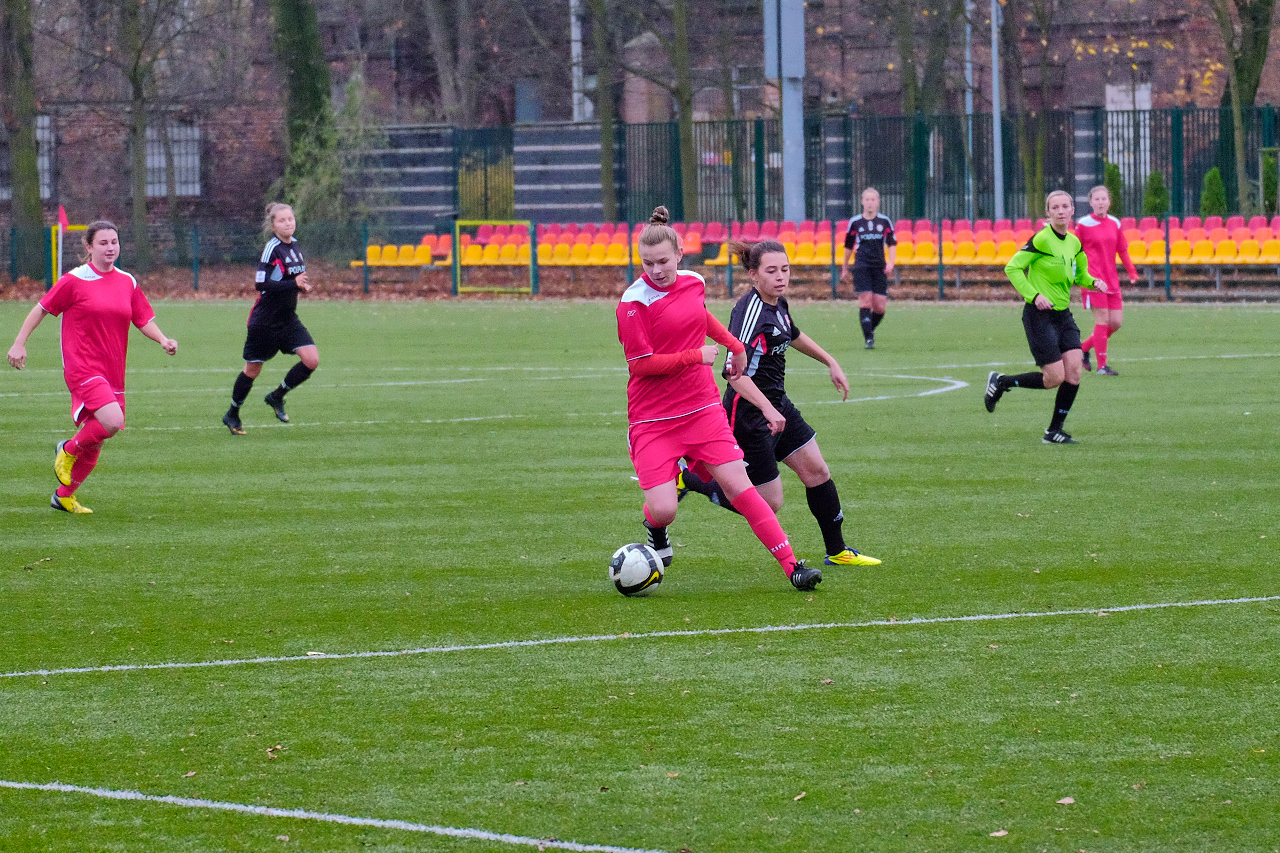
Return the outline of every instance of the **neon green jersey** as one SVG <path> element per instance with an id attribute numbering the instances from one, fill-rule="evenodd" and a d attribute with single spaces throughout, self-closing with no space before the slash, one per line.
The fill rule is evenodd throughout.
<path id="1" fill-rule="evenodd" d="M 1055 310 L 1063 310 L 1069 307 L 1070 288 L 1073 282 L 1082 287 L 1097 288 L 1096 281 L 1088 272 L 1088 262 L 1079 238 L 1071 233 L 1060 235 L 1049 224 L 1030 238 L 1024 247 L 1015 254 L 1005 267 L 1005 272 L 1012 284 L 1029 304 L 1033 302 L 1037 294 L 1043 294 Z"/>

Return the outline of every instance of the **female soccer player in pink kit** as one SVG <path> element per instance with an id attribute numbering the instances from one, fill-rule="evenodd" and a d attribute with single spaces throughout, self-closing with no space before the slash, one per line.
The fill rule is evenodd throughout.
<path id="1" fill-rule="evenodd" d="M 1091 309 L 1096 319 L 1092 335 L 1082 343 L 1084 370 L 1091 370 L 1090 349 L 1097 349 L 1099 375 L 1117 376 L 1117 372 L 1107 365 L 1107 348 L 1109 337 L 1121 327 L 1123 305 L 1116 265 L 1117 254 L 1125 267 L 1131 285 L 1136 284 L 1137 272 L 1129 256 L 1128 245 L 1117 218 L 1107 214 L 1112 201 L 1106 186 L 1095 186 L 1088 197 L 1093 212 L 1077 221 L 1075 230 L 1088 260 L 1089 274 L 1106 282 L 1107 292 L 1087 290 L 1081 291 L 1084 308 Z"/>
<path id="2" fill-rule="evenodd" d="M 72 396 L 72 419 L 80 428 L 73 438 L 58 443 L 53 468 L 60 484 L 50 500 L 53 509 L 74 513 L 92 513 L 75 498 L 75 492 L 97 464 L 102 443 L 122 429 L 125 419 L 124 381 L 130 323 L 172 355 L 176 354 L 177 342 L 165 336 L 155 322 L 155 314 L 133 276 L 113 266 L 120 253 L 118 230 L 110 221 L 95 221 L 85 230 L 86 263 L 63 276 L 30 312 L 7 355 L 9 364 L 20 371 L 27 361 L 26 341 L 46 315 L 62 316 L 61 347 L 65 382 Z"/>
<path id="3" fill-rule="evenodd" d="M 649 543 L 669 567 L 673 554 L 666 527 L 674 521 L 678 504 L 677 480 L 680 460 L 685 457 L 707 479 L 715 478 L 736 510 L 746 518 L 752 530 L 781 566 L 795 589 L 812 590 L 822 579 L 821 572 L 796 559 L 775 514 L 748 478 L 742 452 L 729 428 L 712 370 L 719 347 L 704 344 L 708 336 L 732 350 L 728 366 L 731 376 L 741 376 L 743 347 L 705 307 L 705 283 L 699 274 L 677 269 L 681 256 L 679 235 L 667 225 L 668 209 L 658 206 L 638 241 L 644 274 L 626 290 L 617 308 L 618 333 L 629 367 L 628 406 L 630 454 L 644 494 L 644 514 Z"/>

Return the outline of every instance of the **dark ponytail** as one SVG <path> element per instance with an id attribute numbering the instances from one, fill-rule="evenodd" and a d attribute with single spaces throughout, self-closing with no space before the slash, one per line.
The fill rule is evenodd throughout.
<path id="1" fill-rule="evenodd" d="M 786 255 L 786 249 L 783 244 L 775 240 L 762 240 L 749 246 L 741 241 L 729 241 L 728 246 L 730 256 L 734 258 L 749 272 L 758 270 L 760 265 L 762 256 L 768 253 L 781 253 Z"/>

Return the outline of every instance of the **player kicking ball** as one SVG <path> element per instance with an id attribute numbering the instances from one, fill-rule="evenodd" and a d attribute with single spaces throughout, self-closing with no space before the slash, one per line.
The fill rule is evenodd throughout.
<path id="1" fill-rule="evenodd" d="M 1057 190 L 1046 197 L 1047 225 L 1033 236 L 1005 267 L 1005 274 L 1025 300 L 1022 319 L 1031 352 L 1041 370 L 1009 376 L 993 371 L 989 375 L 984 398 L 986 409 L 992 413 L 1002 395 L 1013 388 L 1058 389 L 1052 419 L 1042 438 L 1046 444 L 1075 444 L 1075 440 L 1062 429 L 1078 392 L 1082 371 L 1081 335 L 1068 306 L 1071 283 L 1105 292 L 1106 284 L 1090 276 L 1087 258 L 1077 237 L 1070 232 L 1075 203 L 1068 192 Z"/>
<path id="2" fill-rule="evenodd" d="M 309 332 L 297 316 L 298 293 L 310 291 L 303 254 L 294 236 L 297 225 L 293 210 L 288 204 L 272 203 L 267 205 L 264 228 L 271 236 L 262 252 L 256 275 L 255 286 L 260 295 L 251 310 L 243 353 L 245 365 L 233 386 L 231 407 L 221 419 L 233 435 L 245 435 L 239 412 L 265 362 L 280 352 L 296 354 L 300 360 L 289 370 L 281 384 L 264 398 L 280 422 L 289 423 L 289 418 L 284 409 L 284 396 L 310 377 L 319 365 L 318 349 Z"/>

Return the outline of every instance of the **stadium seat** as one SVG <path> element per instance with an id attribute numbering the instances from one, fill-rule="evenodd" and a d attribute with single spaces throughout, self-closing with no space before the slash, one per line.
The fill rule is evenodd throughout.
<path id="1" fill-rule="evenodd" d="M 1120 217 L 1121 230 L 1129 229 L 1137 229 L 1137 224 L 1135 218 L 1130 216 Z"/>
<path id="2" fill-rule="evenodd" d="M 1197 242 L 1208 239 L 1208 233 L 1206 229 L 1198 227 L 1194 227 L 1185 229 L 1186 239 L 1194 245 Z"/>
<path id="3" fill-rule="evenodd" d="M 421 239 L 420 243 L 429 247 L 434 251 L 438 245 L 439 237 L 435 234 L 425 234 Z"/>
<path id="4" fill-rule="evenodd" d="M 617 245 L 625 248 L 628 243 L 628 236 L 625 229 L 618 229 L 610 239 L 610 245 Z"/>
<path id="5" fill-rule="evenodd" d="M 820 220 L 815 227 L 815 234 L 821 235 L 822 233 L 830 234 L 832 230 L 832 220 Z"/>
<path id="6" fill-rule="evenodd" d="M 896 247 L 896 263 L 900 264 L 909 265 L 914 264 L 914 244 L 910 241 L 900 241 Z"/>
<path id="7" fill-rule="evenodd" d="M 999 243 L 996 252 L 995 263 L 1002 266 L 1008 263 L 1018 250 L 1018 245 L 1012 240 L 1004 240 Z"/>
<path id="8" fill-rule="evenodd" d="M 1216 244 L 1229 238 L 1229 231 L 1224 227 L 1219 226 L 1208 230 L 1207 239 Z"/>
<path id="9" fill-rule="evenodd" d="M 979 219 L 974 220 L 972 229 L 975 233 L 979 231 L 988 231 L 992 230 L 992 221 L 989 219 Z"/>
<path id="10" fill-rule="evenodd" d="M 754 221 L 750 221 L 743 224 L 740 237 L 735 238 L 747 243 L 752 243 L 757 242 L 761 239 L 760 228 L 760 224 Z"/>
<path id="11" fill-rule="evenodd" d="M 1230 237 L 1233 240 L 1239 245 L 1245 240 L 1252 239 L 1253 235 L 1251 229 L 1245 226 L 1240 226 L 1231 230 Z"/>
<path id="12" fill-rule="evenodd" d="M 1237 262 L 1241 263 L 1250 264 L 1257 263 L 1261 253 L 1259 241 L 1249 238 L 1240 242 L 1237 257 Z"/>
<path id="13" fill-rule="evenodd" d="M 565 243 L 556 243 L 554 250 L 551 263 L 554 265 L 568 265 L 570 262 L 573 245 Z"/>
<path id="14" fill-rule="evenodd" d="M 1202 226 L 1207 232 L 1217 228 L 1223 227 L 1223 219 L 1221 216 L 1213 215 L 1205 217 Z"/>
<path id="15" fill-rule="evenodd" d="M 597 231 L 597 232 L 592 239 L 592 245 L 608 245 L 611 241 L 611 234 L 603 231 Z"/>
<path id="16" fill-rule="evenodd" d="M 1180 239 L 1172 242 L 1170 246 L 1170 262 L 1176 264 L 1184 264 L 1189 262 L 1192 252 L 1192 248 L 1190 242 L 1184 239 Z"/>
<path id="17" fill-rule="evenodd" d="M 537 255 L 539 266 L 545 266 L 554 265 L 553 255 L 554 257 L 555 245 L 548 243 L 539 243 Z"/>
<path id="18" fill-rule="evenodd" d="M 991 240 L 983 240 L 977 244 L 976 250 L 973 262 L 976 264 L 994 264 L 996 260 L 997 245 Z"/>
<path id="19" fill-rule="evenodd" d="M 1197 240 L 1193 245 L 1189 262 L 1193 264 L 1198 264 L 1211 263 L 1214 256 L 1214 246 L 1212 242 L 1207 239 Z"/>
<path id="20" fill-rule="evenodd" d="M 1166 250 L 1166 243 L 1162 238 L 1147 242 L 1146 257 L 1146 263 L 1151 264 L 1159 263 L 1163 264 L 1165 260 Z"/>
<path id="21" fill-rule="evenodd" d="M 1147 246 L 1145 241 L 1138 239 L 1129 242 L 1128 248 L 1130 259 L 1135 265 L 1146 264 Z"/>
<path id="22" fill-rule="evenodd" d="M 1026 230 L 1033 230 L 1033 224 L 1031 220 L 1027 218 L 1022 218 L 1015 221 L 1013 230 L 1016 232 Z"/>
<path id="23" fill-rule="evenodd" d="M 1138 229 L 1144 232 L 1151 229 L 1161 228 L 1160 223 L 1157 217 L 1151 216 L 1144 216 L 1138 223 Z"/>
<path id="24" fill-rule="evenodd" d="M 791 259 L 791 263 L 795 265 L 809 265 L 813 263 L 814 256 L 816 248 L 815 244 L 811 242 L 805 242 L 798 245 L 796 253 Z"/>
<path id="25" fill-rule="evenodd" d="M 975 236 L 971 230 L 963 229 L 965 230 L 956 230 L 952 232 L 952 241 L 958 245 L 967 242 L 974 242 Z"/>
<path id="26" fill-rule="evenodd" d="M 1238 251 L 1238 246 L 1236 242 L 1226 238 L 1215 245 L 1214 250 L 1213 263 L 1222 264 L 1231 264 L 1236 262 Z"/>
<path id="27" fill-rule="evenodd" d="M 366 252 L 365 263 L 372 267 L 380 265 L 382 254 L 382 246 L 370 244 L 366 248 Z"/>
<path id="28" fill-rule="evenodd" d="M 1280 264 L 1280 239 L 1273 238 L 1262 243 L 1258 262 L 1269 264 Z"/>
<path id="29" fill-rule="evenodd" d="M 1181 226 L 1184 231 L 1194 228 L 1199 228 L 1203 227 L 1203 223 L 1200 217 L 1196 216 L 1187 216 L 1182 219 Z"/>
<path id="30" fill-rule="evenodd" d="M 484 247 L 477 243 L 472 243 L 464 247 L 461 259 L 462 265 L 478 265 L 483 263 Z"/>
<path id="31" fill-rule="evenodd" d="M 495 242 L 491 242 L 483 247 L 482 254 L 481 263 L 487 265 L 499 264 L 502 250 L 508 247 Z"/>
<path id="32" fill-rule="evenodd" d="M 589 243 L 575 243 L 571 249 L 569 260 L 569 265 L 587 265 L 590 261 L 591 247 Z"/>
<path id="33" fill-rule="evenodd" d="M 579 226 L 579 234 L 585 234 L 589 237 L 594 238 L 599 229 L 599 225 L 596 223 L 585 223 Z"/>
<path id="34" fill-rule="evenodd" d="M 1246 226 L 1252 231 L 1262 227 L 1267 227 L 1269 223 L 1265 216 L 1255 215 L 1250 218 Z"/>
<path id="35" fill-rule="evenodd" d="M 973 226 L 970 220 L 966 219 L 957 219 L 952 222 L 951 230 L 954 232 L 963 231 L 967 231 L 972 232 Z"/>
<path id="36" fill-rule="evenodd" d="M 952 263 L 959 265 L 971 265 L 975 263 L 976 249 L 974 243 L 968 241 L 955 244 L 955 254 Z"/>
<path id="37" fill-rule="evenodd" d="M 570 234 L 576 237 L 580 231 L 579 225 L 575 223 L 567 223 L 562 226 L 562 233 Z"/>
<path id="38" fill-rule="evenodd" d="M 1171 243 L 1187 239 L 1186 231 L 1180 227 L 1176 226 L 1172 226 L 1169 230 L 1168 235 L 1168 239 Z"/>
<path id="39" fill-rule="evenodd" d="M 608 244 L 600 243 L 593 243 L 590 247 L 586 263 L 589 265 L 604 265 L 606 261 L 608 249 Z"/>
<path id="40" fill-rule="evenodd" d="M 917 265 L 926 265 L 924 264 L 936 265 L 938 260 L 937 247 L 935 243 L 928 240 L 921 240 L 914 245 L 914 263 Z"/>
<path id="41" fill-rule="evenodd" d="M 704 241 L 709 242 L 723 242 L 726 238 L 726 233 L 723 223 L 717 222 L 709 222 L 706 226 L 703 236 Z"/>
<path id="42" fill-rule="evenodd" d="M 1156 226 L 1151 228 L 1146 228 L 1141 230 L 1141 238 L 1149 243 L 1158 239 L 1164 239 L 1164 231 Z"/>
<path id="43" fill-rule="evenodd" d="M 1126 229 L 1123 229 L 1122 233 L 1126 240 L 1129 242 L 1142 239 L 1141 232 L 1136 228 L 1130 228 Z"/>
<path id="44" fill-rule="evenodd" d="M 973 237 L 975 244 L 980 244 L 984 242 L 994 242 L 995 238 L 994 230 L 986 229 L 976 230 L 975 229 Z"/>
<path id="45" fill-rule="evenodd" d="M 1016 236 L 1011 228 L 1006 228 L 995 231 L 995 241 L 998 243 L 1006 241 L 1016 242 Z"/>
<path id="46" fill-rule="evenodd" d="M 519 263 L 518 259 L 521 248 L 525 248 L 527 253 L 527 244 L 519 244 L 510 242 L 500 247 L 496 261 L 497 264 L 506 265 L 513 265 Z"/>
<path id="47" fill-rule="evenodd" d="M 1013 226 L 1011 220 L 1007 219 L 998 219 L 993 222 L 992 229 L 993 231 L 998 232 L 1004 230 L 1013 230 Z"/>
<path id="48" fill-rule="evenodd" d="M 626 266 L 628 262 L 628 250 L 625 242 L 621 243 L 614 242 L 609 244 L 607 248 L 604 263 L 610 265 Z"/>
<path id="49" fill-rule="evenodd" d="M 501 238 L 501 242 L 506 242 L 506 238 L 511 234 L 512 226 L 505 224 L 494 226 L 493 232 L 493 236 L 489 242 L 494 242 L 496 238 Z"/>
<path id="50" fill-rule="evenodd" d="M 894 222 L 893 226 L 895 233 L 900 235 L 905 234 L 912 234 L 913 232 L 911 220 L 907 219 L 901 219 Z"/>
<path id="51" fill-rule="evenodd" d="M 719 250 L 715 257 L 706 261 L 705 264 L 711 266 L 727 266 L 729 253 L 727 240 L 726 242 L 721 242 Z"/>
<path id="52" fill-rule="evenodd" d="M 778 232 L 778 223 L 772 220 L 768 220 L 760 224 L 759 235 L 759 239 L 763 240 L 770 239 L 776 239 Z"/>
<path id="53" fill-rule="evenodd" d="M 584 231 L 574 235 L 573 241 L 573 245 L 584 245 L 589 247 L 592 243 L 593 238 L 592 235 Z"/>
<path id="54" fill-rule="evenodd" d="M 790 230 L 780 230 L 776 240 L 785 244 L 798 242 L 797 236 L 798 238 L 797 232 Z"/>
<path id="55" fill-rule="evenodd" d="M 703 244 L 701 236 L 698 232 L 691 232 L 686 235 L 684 242 L 684 254 L 689 255 L 700 255 L 703 251 Z"/>
<path id="56" fill-rule="evenodd" d="M 943 264 L 950 264 L 954 263 L 955 259 L 956 250 L 954 242 L 944 239 L 941 244 L 942 260 Z"/>
<path id="57" fill-rule="evenodd" d="M 1014 239 L 1019 246 L 1019 247 L 1023 246 L 1033 237 L 1036 232 L 1030 228 L 1021 229 L 1015 230 Z"/>
<path id="58" fill-rule="evenodd" d="M 523 266 L 528 266 L 531 261 L 531 247 L 528 242 L 524 242 L 516 247 L 516 264 Z"/>
<path id="59" fill-rule="evenodd" d="M 420 244 L 415 247 L 413 264 L 416 266 L 427 266 L 432 264 L 432 252 L 430 247 L 424 244 Z"/>
<path id="60" fill-rule="evenodd" d="M 396 266 L 413 266 L 415 263 L 415 255 L 417 247 L 409 244 L 399 246 L 396 261 Z"/>
<path id="61" fill-rule="evenodd" d="M 670 227 L 676 232 L 677 236 L 683 238 L 687 230 L 687 224 L 681 222 L 670 223 Z"/>
<path id="62" fill-rule="evenodd" d="M 1247 227 L 1243 216 L 1239 215 L 1232 215 L 1226 219 L 1223 225 L 1229 232 L 1237 228 Z"/>
<path id="63" fill-rule="evenodd" d="M 913 229 L 913 234 L 922 232 L 927 233 L 934 233 L 934 223 L 927 219 L 919 219 L 915 221 Z"/>
<path id="64" fill-rule="evenodd" d="M 832 245 L 829 243 L 820 243 L 815 246 L 815 250 L 813 262 L 820 265 L 831 265 L 833 261 L 832 250 Z"/>
<path id="65" fill-rule="evenodd" d="M 1267 241 L 1276 237 L 1276 233 L 1268 226 L 1263 226 L 1253 231 L 1252 237 L 1261 245 Z"/>

